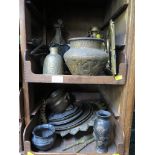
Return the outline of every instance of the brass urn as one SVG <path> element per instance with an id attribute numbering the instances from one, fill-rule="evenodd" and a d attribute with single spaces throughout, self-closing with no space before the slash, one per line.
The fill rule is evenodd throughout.
<path id="1" fill-rule="evenodd" d="M 64 54 L 64 58 L 65 62 L 69 69 L 72 75 L 97 75 L 101 73 L 103 71 L 108 60 L 108 55 L 104 49 L 103 46 L 103 39 L 92 38 L 88 37 L 82 37 L 78 38 L 75 38 L 69 39 L 70 45 L 70 49 Z"/>

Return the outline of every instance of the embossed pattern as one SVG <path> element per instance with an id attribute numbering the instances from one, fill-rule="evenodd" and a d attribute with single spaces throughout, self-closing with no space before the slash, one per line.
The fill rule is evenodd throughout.
<path id="1" fill-rule="evenodd" d="M 73 75 L 97 75 L 101 73 L 103 71 L 108 60 L 108 54 L 103 50 L 102 45 L 103 41 L 102 39 L 90 38 L 73 38 L 75 39 L 70 39 L 71 48 L 65 53 L 64 58 L 67 65 L 70 71 Z"/>
<path id="2" fill-rule="evenodd" d="M 112 134 L 113 129 L 112 131 L 113 128 L 111 120 L 110 121 L 111 114 L 110 112 L 102 110 L 101 110 L 97 112 L 97 119 L 95 119 L 94 126 L 94 135 L 96 142 L 96 151 L 99 153 L 107 152 L 108 148 L 109 144 L 110 145 L 112 138 L 112 136 L 113 132 Z"/>

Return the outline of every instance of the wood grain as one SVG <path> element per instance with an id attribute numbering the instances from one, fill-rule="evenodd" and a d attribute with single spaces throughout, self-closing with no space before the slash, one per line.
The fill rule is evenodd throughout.
<path id="1" fill-rule="evenodd" d="M 125 85 L 123 86 L 115 86 L 109 85 L 99 86 L 101 87 L 101 91 L 103 95 L 107 101 L 110 105 L 111 108 L 115 115 L 119 117 L 119 121 L 124 131 L 125 137 L 125 141 L 124 150 L 125 150 L 123 155 L 128 155 L 130 140 L 130 136 L 131 128 L 132 118 L 134 103 L 135 87 L 134 83 L 135 79 L 135 61 L 134 38 L 134 34 L 135 36 L 134 29 L 134 0 L 130 0 L 129 2 L 128 13 L 128 18 L 126 42 L 126 48 L 125 46 L 126 53 L 126 57 L 128 64 L 127 77 L 127 81 Z"/>
<path id="2" fill-rule="evenodd" d="M 20 44 L 21 52 L 21 56 L 22 62 L 21 60 L 22 68 L 22 74 L 24 80 L 24 61 L 25 57 L 26 45 L 26 33 L 25 18 L 25 2 L 24 0 L 20 0 L 19 2 L 20 6 Z M 26 81 L 23 81 L 23 85 L 24 99 L 24 104 L 25 118 L 25 122 L 26 124 L 29 123 L 30 119 L 29 102 L 28 86 L 28 84 L 24 82 Z"/>
<path id="3" fill-rule="evenodd" d="M 121 116 L 122 114 L 121 121 L 122 122 L 125 134 L 125 150 L 124 155 L 128 155 L 129 153 L 130 138 L 132 121 L 133 112 L 135 96 L 135 2 L 134 0 L 130 0 L 129 7 L 128 25 L 127 40 L 127 48 L 128 52 L 127 54 L 129 66 L 128 74 L 127 78 L 127 82 L 124 89 L 124 96 L 126 99 L 124 103 L 124 106 L 122 106 L 121 111 Z"/>
<path id="4" fill-rule="evenodd" d="M 24 144 L 23 138 L 23 134 L 25 126 L 24 115 L 24 103 L 23 94 L 23 90 L 21 87 L 19 94 L 19 150 L 21 153 L 24 149 L 23 142 Z"/>

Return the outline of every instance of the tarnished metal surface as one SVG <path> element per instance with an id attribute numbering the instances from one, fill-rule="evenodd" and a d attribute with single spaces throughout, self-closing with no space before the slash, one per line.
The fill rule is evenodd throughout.
<path id="1" fill-rule="evenodd" d="M 115 26 L 113 21 L 111 19 L 110 22 L 109 29 L 109 33 L 110 37 L 109 35 L 110 41 L 110 47 L 111 61 L 111 70 L 114 76 L 115 74 L 116 76 L 116 59 L 115 44 Z"/>
<path id="2" fill-rule="evenodd" d="M 66 92 L 62 89 L 59 89 L 55 90 L 55 91 L 51 93 L 50 97 L 47 99 L 46 100 L 47 109 L 52 112 L 55 113 L 55 112 L 59 113 L 65 111 L 65 110 L 67 107 L 70 101 L 70 96 L 68 92 Z"/>
<path id="3" fill-rule="evenodd" d="M 47 124 L 41 124 L 43 125 L 39 125 L 35 127 L 32 133 L 33 137 L 32 135 L 32 143 L 37 149 L 42 150 L 49 150 L 52 146 L 55 141 L 55 130 L 54 126 Z"/>
<path id="4" fill-rule="evenodd" d="M 50 47 L 50 54 L 47 55 L 44 61 L 43 68 L 43 74 L 58 75 L 62 75 L 63 73 L 63 61 L 62 57 L 58 54 L 58 48 L 56 47 Z"/>
<path id="5" fill-rule="evenodd" d="M 78 133 L 80 131 L 86 131 L 90 128 L 88 127 L 93 127 L 95 118 L 96 118 L 95 113 L 93 113 L 93 115 L 86 121 L 76 127 L 72 128 L 67 130 L 61 131 L 59 133 L 62 137 L 67 135 L 68 134 L 74 135 Z"/>
<path id="6" fill-rule="evenodd" d="M 64 112 L 60 113 L 51 113 L 48 118 L 48 120 L 53 122 L 57 121 L 61 121 L 69 118 L 77 114 L 81 109 L 79 108 L 82 106 L 77 106 L 79 107 L 72 105 L 74 104 L 70 104 L 66 109 Z"/>
<path id="7" fill-rule="evenodd" d="M 111 120 L 111 113 L 107 111 L 103 110 L 99 110 L 96 114 L 97 114 L 97 118 L 95 120 L 94 125 L 93 129 L 94 127 L 94 135 L 96 142 L 96 151 L 99 153 L 106 153 L 108 151 L 108 147 L 111 142 L 111 138 L 113 130 L 113 128 Z"/>
<path id="8" fill-rule="evenodd" d="M 78 118 L 83 112 L 83 110 L 80 110 L 79 112 L 71 117 L 69 117 L 69 118 L 58 121 L 57 120 L 55 121 L 49 121 L 53 124 L 51 125 L 63 125 L 69 123 L 74 120 Z"/>
<path id="9" fill-rule="evenodd" d="M 55 31 L 55 35 L 53 39 L 50 43 L 50 46 L 54 46 L 55 44 L 59 44 L 60 45 L 65 44 L 65 42 L 62 36 L 62 30 L 61 30 L 63 27 L 63 21 L 60 19 L 58 19 L 56 24 L 54 24 Z"/>
<path id="10" fill-rule="evenodd" d="M 67 65 L 70 71 L 73 75 L 97 75 L 101 73 L 103 71 L 108 60 L 108 54 L 103 50 L 103 46 L 102 44 L 104 40 L 102 39 L 93 38 L 87 37 L 83 37 L 79 38 L 73 38 L 69 40 L 70 42 L 71 48 L 64 54 L 64 58 Z"/>
<path id="11" fill-rule="evenodd" d="M 82 112 L 83 111 L 79 117 L 78 117 L 74 120 L 72 120 L 65 124 L 64 122 L 64 124 L 56 125 L 55 124 L 56 131 L 61 131 L 70 129 L 75 127 L 81 124 L 87 120 L 89 119 L 87 118 L 90 118 L 93 113 L 93 107 L 88 104 L 83 104 L 81 108 Z M 50 121 L 49 123 L 53 125 L 52 121 L 51 123 Z"/>
<path id="12" fill-rule="evenodd" d="M 92 134 L 85 136 L 80 139 L 74 143 L 62 149 L 62 151 L 68 150 L 69 149 L 75 146 L 80 145 L 81 145 L 80 148 L 75 151 L 77 153 L 81 151 L 83 149 L 89 144 L 93 142 L 95 140 Z"/>
<path id="13" fill-rule="evenodd" d="M 53 114 L 50 115 L 48 120 L 50 124 L 54 125 L 56 130 L 56 133 L 60 134 L 62 137 L 68 134 L 76 135 L 79 131 L 87 131 L 90 126 L 93 126 L 95 118 L 95 113 L 92 105 L 86 103 L 77 108 L 77 106 L 73 106 L 73 107 L 70 112 L 66 110 L 66 112 L 58 114 L 55 114 L 56 116 L 52 115 Z M 59 118 L 61 114 L 64 119 L 63 120 Z M 55 117 L 58 116 L 58 119 Z M 53 120 L 51 119 L 54 118 Z M 77 110 L 74 110 L 75 109 Z"/>

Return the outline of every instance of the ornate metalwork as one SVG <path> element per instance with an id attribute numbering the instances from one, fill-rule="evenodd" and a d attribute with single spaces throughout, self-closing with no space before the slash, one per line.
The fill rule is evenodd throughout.
<path id="1" fill-rule="evenodd" d="M 108 151 L 108 147 L 111 142 L 111 138 L 113 133 L 113 127 L 110 117 L 111 119 L 111 113 L 107 111 L 103 110 L 99 110 L 96 114 L 97 114 L 97 118 L 95 119 L 94 126 L 94 135 L 96 142 L 96 151 L 99 153 L 107 152 Z"/>
<path id="2" fill-rule="evenodd" d="M 94 112 L 93 115 L 86 121 L 85 121 L 79 125 L 70 129 L 62 131 L 59 131 L 58 134 L 59 134 L 63 137 L 67 135 L 68 134 L 75 135 L 80 131 L 86 131 L 90 128 L 88 127 L 93 127 L 95 119 L 96 117 Z"/>
<path id="3" fill-rule="evenodd" d="M 108 60 L 108 55 L 103 48 L 102 42 L 105 40 L 101 39 L 86 37 L 82 37 L 80 38 L 73 38 L 69 40 L 70 42 L 71 48 L 64 54 L 64 58 L 67 65 L 71 73 L 75 75 L 97 75 L 101 73 L 103 71 Z"/>
<path id="4" fill-rule="evenodd" d="M 93 126 L 95 118 L 95 114 L 93 109 L 93 105 L 87 104 L 85 103 L 80 106 L 80 107 L 72 106 L 75 107 L 70 109 L 72 110 L 68 111 L 66 110 L 63 114 L 62 112 L 62 117 L 65 119 L 60 119 L 61 114 L 55 114 L 57 116 L 55 116 L 51 114 L 49 117 L 49 124 L 51 124 L 55 126 L 56 132 L 57 133 L 61 135 L 62 137 L 68 134 L 76 135 L 79 131 L 87 131 L 90 126 Z M 58 119 L 55 117 L 58 116 Z M 76 110 L 73 109 L 75 108 Z M 55 119 L 52 119 L 53 118 Z"/>

